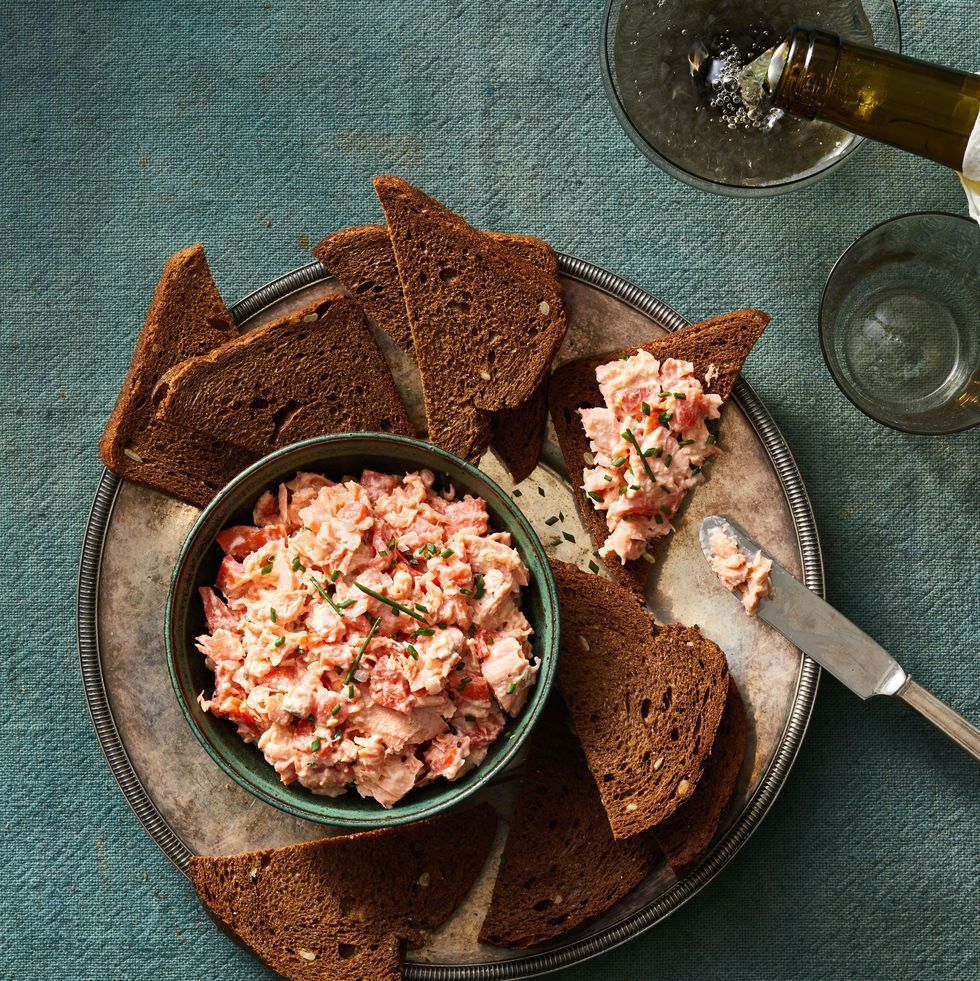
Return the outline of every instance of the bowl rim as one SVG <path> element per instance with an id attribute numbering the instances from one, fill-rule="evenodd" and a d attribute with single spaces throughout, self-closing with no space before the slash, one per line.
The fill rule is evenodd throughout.
<path id="1" fill-rule="evenodd" d="M 828 165 L 784 181 L 762 185 L 745 186 L 722 181 L 715 181 L 694 173 L 667 157 L 648 141 L 633 122 L 619 94 L 609 53 L 610 24 L 615 4 L 622 4 L 625 0 L 606 0 L 599 43 L 603 86 L 606 96 L 623 131 L 640 152 L 664 172 L 683 183 L 702 191 L 735 198 L 759 198 L 772 197 L 808 187 L 832 173 L 852 157 L 869 139 L 856 134 L 852 146 Z M 886 0 L 893 15 L 896 34 L 896 45 L 892 51 L 899 54 L 903 52 L 904 40 L 901 18 L 897 0 Z"/>
<path id="2" fill-rule="evenodd" d="M 867 238 L 889 225 L 907 220 L 928 217 L 950 218 L 965 222 L 979 233 L 980 227 L 975 220 L 967 216 L 938 210 L 924 210 L 904 213 L 887 218 L 868 228 L 849 244 L 838 256 L 831 267 L 822 290 L 818 306 L 818 339 L 825 364 L 837 388 L 852 405 L 868 418 L 892 430 L 908 435 L 927 438 L 950 435 L 968 431 L 980 425 L 980 420 L 965 425 L 948 428 L 924 430 L 904 427 L 874 414 L 850 394 L 849 386 L 835 366 L 835 359 L 831 358 L 826 322 L 828 318 L 826 313 L 831 285 L 834 279 L 844 268 L 844 264 L 850 254 Z"/>
<path id="3" fill-rule="evenodd" d="M 524 513 L 496 481 L 477 467 L 424 440 L 387 433 L 351 432 L 317 436 L 274 450 L 238 474 L 221 489 L 198 517 L 182 543 L 169 581 L 164 620 L 164 636 L 168 671 L 174 693 L 188 726 L 211 758 L 223 772 L 249 793 L 280 810 L 300 819 L 329 826 L 360 830 L 391 827 L 423 820 L 448 811 L 484 788 L 514 760 L 538 721 L 550 694 L 556 672 L 560 639 L 560 616 L 556 584 L 549 560 L 539 537 Z M 285 799 L 278 799 L 250 780 L 211 745 L 191 711 L 181 690 L 176 667 L 177 643 L 173 635 L 177 584 L 186 573 L 189 553 L 197 546 L 212 515 L 234 497 L 235 492 L 251 475 L 275 462 L 314 447 L 344 444 L 353 440 L 375 440 L 397 452 L 398 448 L 411 447 L 462 469 L 466 476 L 487 483 L 504 503 L 502 509 L 525 533 L 538 565 L 544 572 L 538 578 L 544 616 L 551 625 L 551 643 L 546 650 L 535 649 L 540 666 L 534 689 L 523 710 L 515 719 L 522 727 L 493 760 L 475 767 L 469 775 L 472 779 L 449 785 L 457 790 L 449 799 L 439 799 L 400 814 L 397 809 L 379 809 L 376 816 L 334 814 L 318 815 Z M 309 792 L 309 799 L 328 809 L 333 798 Z M 291 468 L 285 467 L 273 480 L 285 475 Z"/>

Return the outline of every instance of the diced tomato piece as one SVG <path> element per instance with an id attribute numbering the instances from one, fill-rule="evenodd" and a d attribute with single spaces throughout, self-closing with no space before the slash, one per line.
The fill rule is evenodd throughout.
<path id="1" fill-rule="evenodd" d="M 489 683 L 482 677 L 471 679 L 459 693 L 458 698 L 479 702 L 484 702 L 489 700 L 490 688 Z"/>
<path id="2" fill-rule="evenodd" d="M 269 525 L 262 527 L 247 526 L 241 525 L 228 528 L 218 534 L 215 539 L 226 555 L 230 555 L 236 559 L 242 560 L 254 552 L 259 550 L 272 541 L 282 539 L 285 535 L 285 528 L 281 525 Z"/>

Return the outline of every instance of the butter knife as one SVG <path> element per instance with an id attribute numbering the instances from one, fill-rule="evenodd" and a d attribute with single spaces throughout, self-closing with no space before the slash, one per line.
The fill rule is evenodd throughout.
<path id="1" fill-rule="evenodd" d="M 862 699 L 877 695 L 894 696 L 909 705 L 974 757 L 980 761 L 980 730 L 914 681 L 886 651 L 853 623 L 797 580 L 773 559 L 770 577 L 770 596 L 760 598 L 757 615 L 817 662 Z M 761 550 L 767 559 L 772 557 L 737 526 L 721 516 L 713 515 L 704 519 L 700 528 L 700 543 L 709 565 L 713 554 L 710 543 L 711 532 L 717 528 L 736 541 L 740 550 L 751 557 Z"/>

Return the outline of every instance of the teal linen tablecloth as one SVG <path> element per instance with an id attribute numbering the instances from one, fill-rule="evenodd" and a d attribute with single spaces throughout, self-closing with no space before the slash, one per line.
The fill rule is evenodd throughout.
<path id="1" fill-rule="evenodd" d="M 270 974 L 216 930 L 184 881 L 142 831 L 109 774 L 86 712 L 74 642 L 74 591 L 81 536 L 101 465 L 95 450 L 163 260 L 177 246 L 203 241 L 220 289 L 229 301 L 308 259 L 307 244 L 338 225 L 378 219 L 371 175 L 393 170 L 433 191 L 480 226 L 527 231 L 629 277 L 694 319 L 750 303 L 774 316 L 745 373 L 784 431 L 810 490 L 825 549 L 829 599 L 892 650 L 916 677 L 966 714 L 978 719 L 980 433 L 928 440 L 883 430 L 858 413 L 836 390 L 820 358 L 815 324 L 820 291 L 833 260 L 863 229 L 906 210 L 966 211 L 953 174 L 882 146 L 867 146 L 841 170 L 811 189 L 780 198 L 741 202 L 703 194 L 671 180 L 640 156 L 618 126 L 602 92 L 597 53 L 601 0 L 551 2 L 190 0 L 0 2 L 2 277 L 0 281 L 0 423 L 7 466 L 3 504 L 2 627 L 0 977 L 15 979 L 259 979 Z M 562 975 L 570 981 L 598 978 L 648 979 L 978 978 L 979 767 L 903 707 L 880 700 L 864 704 L 825 677 L 806 742 L 778 803 L 742 852 L 694 901 L 638 940 Z M 901 13 L 908 53 L 980 70 L 980 5 L 974 0 L 904 0 Z"/>

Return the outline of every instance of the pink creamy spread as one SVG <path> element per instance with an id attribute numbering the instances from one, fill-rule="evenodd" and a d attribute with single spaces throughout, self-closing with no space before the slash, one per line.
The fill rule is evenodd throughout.
<path id="1" fill-rule="evenodd" d="M 731 591 L 739 591 L 742 595 L 742 603 L 747 613 L 754 615 L 758 608 L 759 601 L 762 597 L 771 595 L 769 577 L 772 565 L 771 560 L 763 557 L 760 550 L 751 560 L 740 550 L 736 541 L 719 528 L 711 529 L 709 538 L 712 554 L 709 564 L 725 586 Z"/>
<path id="2" fill-rule="evenodd" d="M 596 376 L 606 406 L 580 410 L 595 464 L 585 471 L 583 488 L 597 510 L 604 512 L 610 534 L 599 553 L 604 557 L 617 556 L 624 562 L 641 557 L 650 543 L 672 531 L 671 522 L 688 490 L 703 481 L 702 465 L 718 451 L 708 423 L 719 418 L 722 397 L 705 393 L 691 362 L 669 358 L 661 362 L 642 349 L 635 355 L 597 367 Z"/>
<path id="3" fill-rule="evenodd" d="M 214 586 L 200 589 L 210 633 L 198 637 L 198 647 L 216 678 L 212 698 L 199 697 L 203 709 L 235 723 L 244 741 L 255 743 L 286 785 L 297 781 L 315 793 L 336 797 L 350 786 L 388 808 L 416 786 L 441 778 L 455 780 L 478 765 L 504 728 L 506 716 L 520 713 L 538 671 L 529 641 L 532 630 L 520 607 L 529 574 L 508 533 L 490 532 L 484 500 L 435 490 L 433 473 L 424 470 L 399 476 L 367 471 L 337 483 L 315 473 L 303 473 L 257 500 L 252 525 L 227 528 L 216 539 L 225 554 Z"/>

